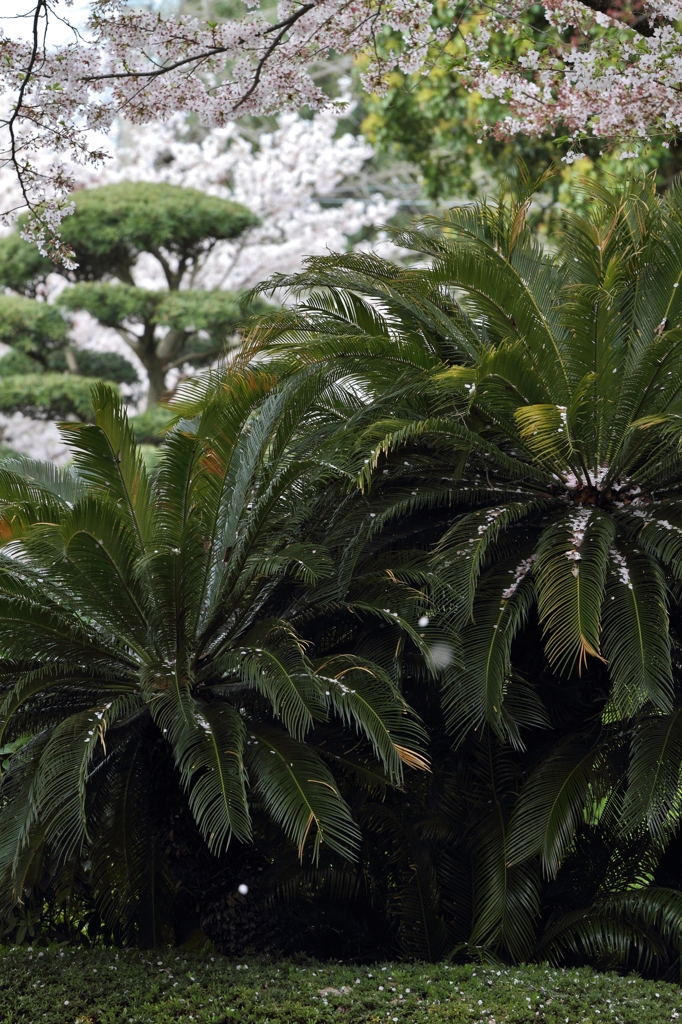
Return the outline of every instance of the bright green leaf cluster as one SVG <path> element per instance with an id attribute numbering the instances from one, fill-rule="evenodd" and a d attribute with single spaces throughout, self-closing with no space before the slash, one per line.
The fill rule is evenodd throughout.
<path id="1" fill-rule="evenodd" d="M 88 420 L 92 418 L 91 389 L 96 380 L 84 376 L 50 372 L 36 373 L 19 371 L 7 376 L 2 375 L 2 361 L 0 361 L 0 411 L 8 415 L 17 411 L 37 419 L 65 420 L 75 418 L 79 420 Z M 13 357 L 7 356 L 8 361 Z"/>
<path id="2" fill-rule="evenodd" d="M 67 342 L 68 326 L 60 311 L 52 305 L 18 296 L 0 295 L 0 342 L 34 359 L 44 367 L 47 363 L 49 355 L 63 347 Z"/>

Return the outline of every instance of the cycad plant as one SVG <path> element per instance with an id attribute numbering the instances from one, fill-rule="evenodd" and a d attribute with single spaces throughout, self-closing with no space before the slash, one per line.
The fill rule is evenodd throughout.
<path id="1" fill-rule="evenodd" d="M 186 804 L 211 855 L 251 839 L 253 808 L 279 826 L 302 860 L 316 860 L 322 847 L 352 859 L 360 837 L 331 767 L 362 773 L 364 763 L 387 783 L 401 783 L 404 764 L 423 769 L 420 728 L 387 669 L 338 648 L 321 659 L 300 630 L 316 614 L 311 587 L 335 573 L 323 536 L 334 472 L 316 461 L 297 433 L 301 421 L 290 395 L 277 395 L 271 375 L 234 368 L 202 415 L 181 423 L 168 435 L 154 473 L 148 475 L 117 396 L 102 385 L 94 391 L 95 424 L 65 424 L 62 429 L 74 461 L 66 470 L 29 462 L 2 465 L 0 472 L 0 687 L 0 746 L 18 745 L 1 779 L 0 868 L 5 902 L 17 901 L 47 877 L 57 898 L 68 901 L 86 883 L 110 929 L 120 938 L 151 945 L 172 938 L 172 897 L 176 886 L 166 854 L 159 806 Z"/>
<path id="2" fill-rule="evenodd" d="M 436 857 L 441 922 L 468 904 L 468 923 L 456 935 L 470 946 L 517 958 L 563 954 L 567 948 L 614 958 L 661 956 L 682 941 L 682 896 L 654 883 L 681 877 L 672 853 L 681 813 L 682 702 L 676 657 L 682 558 L 682 187 L 657 198 L 650 181 L 634 182 L 613 193 L 593 188 L 589 219 L 567 216 L 549 248 L 541 245 L 526 224 L 534 183 L 527 183 L 511 200 L 459 209 L 400 236 L 399 242 L 422 258 L 408 269 L 360 254 L 310 259 L 304 274 L 269 282 L 300 297 L 298 307 L 263 320 L 251 333 L 255 360 L 267 357 L 290 382 L 316 375 L 326 384 L 331 405 L 346 386 L 346 466 L 355 476 L 377 531 L 418 534 L 425 540 L 423 565 L 396 568 L 396 577 L 430 595 L 440 636 L 431 635 L 432 654 L 442 669 L 442 711 L 453 750 L 440 764 L 458 779 L 459 797 L 445 814 L 455 838 L 446 878 Z M 433 820 L 424 810 L 425 835 L 435 836 Z"/>

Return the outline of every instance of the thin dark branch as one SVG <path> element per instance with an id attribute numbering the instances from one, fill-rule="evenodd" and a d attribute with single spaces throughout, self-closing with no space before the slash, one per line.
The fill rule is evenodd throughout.
<path id="1" fill-rule="evenodd" d="M 30 59 L 19 89 L 16 103 L 7 124 L 10 137 L 10 160 L 16 171 L 24 202 L 30 210 L 32 205 L 28 195 L 18 161 L 15 125 L 23 105 L 23 98 L 30 82 L 31 76 L 38 56 L 39 46 L 39 22 L 43 9 L 47 20 L 48 11 L 46 0 L 37 0 L 33 21 L 33 29 L 32 33 L 33 39 Z"/>
<path id="2" fill-rule="evenodd" d="M 103 80 L 124 79 L 155 78 L 168 73 L 188 64 L 203 61 L 215 55 L 227 52 L 229 47 L 216 47 L 199 54 L 188 57 L 169 65 L 162 65 L 151 71 L 132 71 L 85 76 L 79 80 L 86 82 Z"/>
<path id="3" fill-rule="evenodd" d="M 284 22 L 280 23 L 282 27 L 275 38 L 259 61 L 255 72 L 253 81 L 249 88 L 232 109 L 236 110 L 253 94 L 259 83 L 263 69 L 267 61 L 279 44 L 289 28 L 306 13 L 317 5 L 315 0 L 302 5 L 292 16 Z M 272 32 L 280 26 L 274 26 L 266 32 Z"/>
<path id="4" fill-rule="evenodd" d="M 196 360 L 203 360 L 209 358 L 213 358 L 223 350 L 225 346 L 217 346 L 211 349 L 194 351 L 182 354 L 177 358 L 166 364 L 166 369 L 168 370 L 179 367 L 186 363 L 190 363 Z"/>
<path id="5" fill-rule="evenodd" d="M 290 28 L 303 16 L 317 5 L 318 0 L 310 0 L 295 11 L 288 17 L 265 30 L 262 35 L 267 35 L 277 31 L 276 36 L 260 59 L 256 67 L 252 84 L 232 109 L 237 110 L 253 93 L 259 84 L 265 65 Z M 110 73 L 98 75 L 84 76 L 81 80 L 85 82 L 105 80 L 145 78 L 151 80 L 189 64 L 202 62 L 214 56 L 228 52 L 229 47 L 213 47 L 205 52 L 188 57 L 169 65 L 161 66 L 149 71 L 137 71 Z"/>

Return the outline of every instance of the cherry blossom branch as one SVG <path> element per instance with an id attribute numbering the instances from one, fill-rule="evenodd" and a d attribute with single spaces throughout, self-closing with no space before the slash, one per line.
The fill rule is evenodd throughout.
<path id="1" fill-rule="evenodd" d="M 428 71 L 434 61 L 447 60 L 465 86 L 502 103 L 508 112 L 490 130 L 500 137 L 566 132 L 574 141 L 586 136 L 644 140 L 653 133 L 674 136 L 682 131 L 682 33 L 675 27 L 682 18 L 682 0 L 639 0 L 628 10 L 626 0 L 543 0 L 546 21 L 539 26 L 526 0 L 458 0 L 452 26 L 431 27 L 432 0 L 280 0 L 278 20 L 272 24 L 256 0 L 246 0 L 250 10 L 242 19 L 207 25 L 185 14 L 172 19 L 128 7 L 125 0 L 93 0 L 86 34 L 52 50 L 39 34 L 59 0 L 34 0 L 31 44 L 0 36 L 0 93 L 12 101 L 11 112 L 0 127 L 8 135 L 4 162 L 15 170 L 19 196 L 7 198 L 13 212 L 21 202 L 34 216 L 26 232 L 68 261 L 57 237 L 59 219 L 66 214 L 73 177 L 62 161 L 68 159 L 72 167 L 103 160 L 103 147 L 93 145 L 93 133 L 105 136 L 122 110 L 133 124 L 167 120 L 177 113 L 195 113 L 209 129 L 247 114 L 263 115 L 304 106 L 319 110 L 330 103 L 310 69 L 330 52 L 350 58 L 363 52 L 367 59 L 362 76 L 366 89 L 384 91 L 395 66 L 406 75 Z"/>
<path id="2" fill-rule="evenodd" d="M 234 106 L 232 110 L 236 110 L 244 104 L 256 90 L 261 80 L 262 74 L 267 62 L 280 44 L 290 27 L 294 24 L 310 10 L 317 6 L 316 2 L 310 2 L 304 4 L 288 19 L 264 31 L 263 35 L 279 30 L 277 34 L 257 63 L 252 83 L 242 98 Z"/>
<path id="3" fill-rule="evenodd" d="M 45 0 L 38 0 L 33 14 L 32 35 L 32 45 L 28 65 L 22 79 L 19 89 L 16 103 L 6 124 L 10 139 L 10 160 L 16 172 L 17 179 L 25 206 L 31 208 L 31 197 L 23 168 L 19 160 L 15 127 L 22 109 L 24 95 L 31 78 L 38 55 L 39 47 L 39 25 L 41 16 L 43 12 L 47 21 L 48 9 Z"/>
<path id="4" fill-rule="evenodd" d="M 161 65 L 150 71 L 128 71 L 85 76 L 81 80 L 85 82 L 105 81 L 117 79 L 126 79 L 155 78 L 163 74 L 167 74 L 191 63 L 204 61 L 212 57 L 230 52 L 228 47 L 223 46 L 211 49 L 203 53 L 191 56 L 167 66 Z M 153 62 L 153 57 L 147 58 Z"/>
<path id="5" fill-rule="evenodd" d="M 646 14 L 634 17 L 630 14 L 627 20 L 621 18 L 621 10 L 608 0 L 579 0 L 582 4 L 591 10 L 613 18 L 617 18 L 636 32 L 647 38 L 653 37 L 654 31 L 654 27 L 650 16 Z M 658 22 L 663 19 L 657 19 Z"/>

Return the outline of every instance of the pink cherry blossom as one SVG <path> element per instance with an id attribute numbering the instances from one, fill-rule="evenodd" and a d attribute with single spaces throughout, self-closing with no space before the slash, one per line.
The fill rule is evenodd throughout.
<path id="1" fill-rule="evenodd" d="M 69 213 L 67 197 L 75 181 L 68 164 L 100 164 L 105 155 L 97 140 L 121 116 L 134 123 L 163 122 L 179 113 L 194 113 L 207 128 L 222 128 L 243 115 L 293 111 L 305 104 L 317 110 L 331 105 L 310 71 L 331 53 L 366 56 L 362 78 L 367 89 L 382 91 L 394 66 L 407 73 L 428 69 L 434 53 L 456 38 L 465 41 L 455 60 L 463 84 L 505 104 L 509 113 L 489 129 L 497 135 L 564 133 L 577 143 L 585 136 L 618 139 L 644 139 L 655 133 L 672 136 L 682 130 L 682 0 L 648 0 L 630 10 L 604 0 L 544 0 L 545 26 L 529 21 L 527 0 L 472 0 L 462 7 L 449 29 L 431 27 L 431 0 L 281 0 L 273 16 L 256 0 L 248 0 L 245 16 L 222 23 L 206 23 L 188 15 L 168 16 L 127 6 L 126 0 L 91 0 L 87 25 L 68 42 L 50 46 L 50 22 L 68 14 L 70 0 L 34 0 L 27 39 L 0 33 L 0 102 L 6 111 L 0 121 L 0 160 L 12 168 L 19 186 L 18 208 L 28 206 L 35 214 L 26 234 L 68 263 L 70 255 L 57 240 L 59 219 Z M 493 56 L 500 49 L 492 45 L 497 34 L 506 36 L 505 60 Z M 400 46 L 381 46 L 387 32 L 398 36 Z M 48 167 L 36 157 L 44 150 L 53 155 Z"/>

